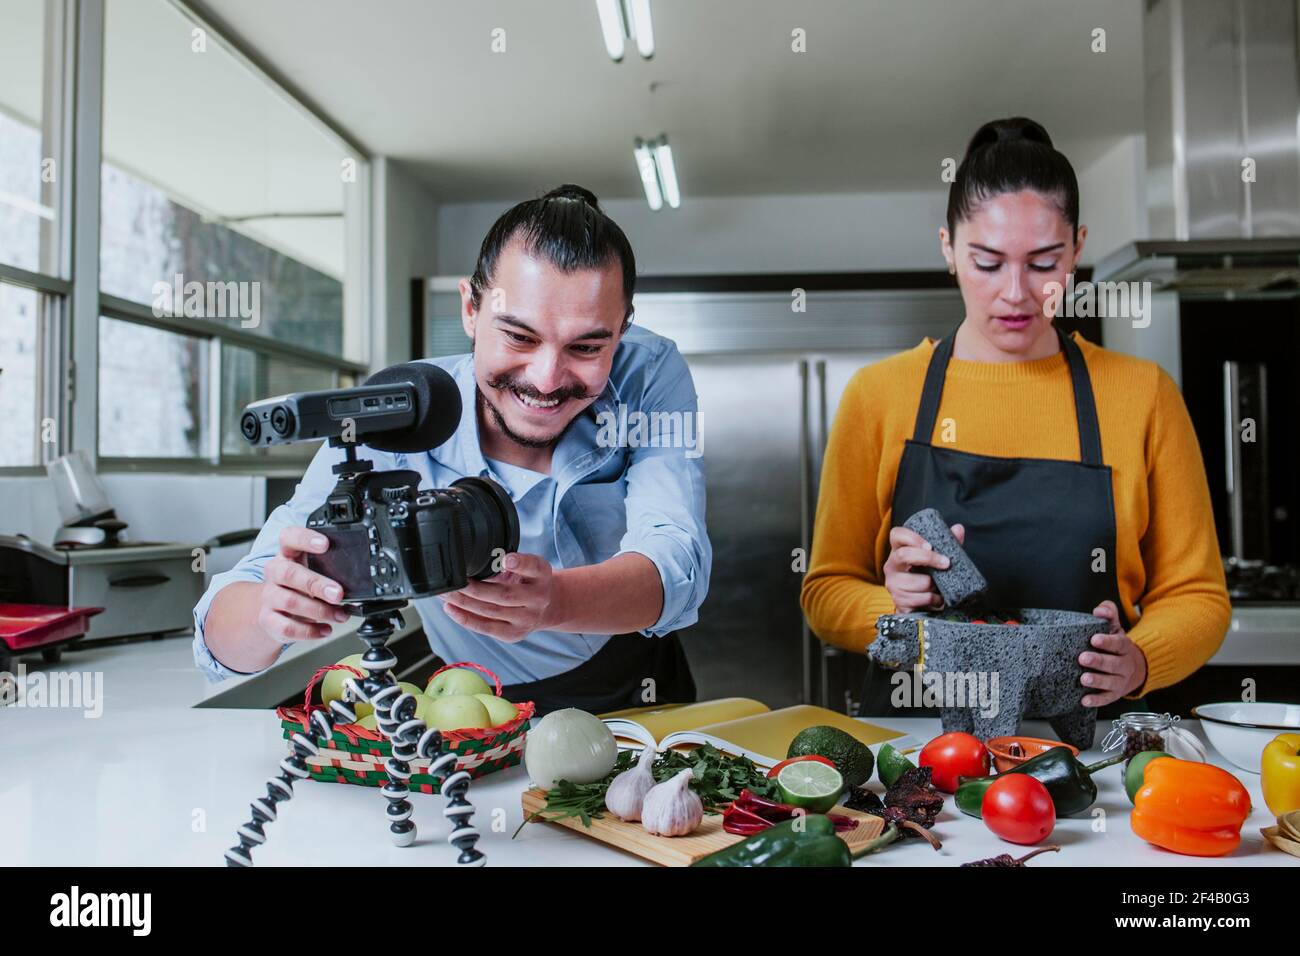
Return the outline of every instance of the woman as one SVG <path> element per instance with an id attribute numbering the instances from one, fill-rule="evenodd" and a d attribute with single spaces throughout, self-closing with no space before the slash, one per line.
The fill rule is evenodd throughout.
<path id="1" fill-rule="evenodd" d="M 944 257 L 960 288 L 966 316 L 954 333 L 857 371 L 843 396 L 826 450 L 810 565 L 800 599 L 811 628 L 826 642 L 861 653 L 874 638 L 878 614 L 935 609 L 942 603 L 924 569 L 947 563 L 901 523 L 921 508 L 937 507 L 989 582 L 999 606 L 1073 609 L 1099 615 L 1099 633 L 1082 656 L 1081 704 L 1096 708 L 1176 683 L 1201 667 L 1219 647 L 1231 617 L 1201 454 L 1177 385 L 1155 364 L 1101 348 L 1076 334 L 1066 338 L 1053 326 L 1054 282 L 1064 287 L 1084 248 L 1076 175 L 1041 125 L 1026 118 L 986 123 L 973 137 L 950 189 L 946 226 L 939 233 Z M 887 675 L 872 666 L 862 713 L 887 713 L 890 688 Z"/>

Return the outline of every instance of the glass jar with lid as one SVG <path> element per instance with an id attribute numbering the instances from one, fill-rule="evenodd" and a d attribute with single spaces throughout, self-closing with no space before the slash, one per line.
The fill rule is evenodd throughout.
<path id="1" fill-rule="evenodd" d="M 1102 743 L 1103 751 L 1113 750 L 1122 745 L 1126 760 L 1143 751 L 1167 751 L 1168 737 L 1179 718 L 1168 713 L 1140 712 L 1126 712 L 1112 722 L 1112 728 Z"/>

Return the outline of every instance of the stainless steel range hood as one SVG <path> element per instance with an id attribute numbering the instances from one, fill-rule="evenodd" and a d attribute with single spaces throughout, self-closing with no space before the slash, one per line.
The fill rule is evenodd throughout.
<path id="1" fill-rule="evenodd" d="M 1099 281 L 1150 281 L 1154 292 L 1171 291 L 1187 298 L 1286 298 L 1300 296 L 1300 238 L 1259 239 L 1142 240 L 1124 246 L 1095 265 L 1094 276 Z"/>
<path id="2" fill-rule="evenodd" d="M 1146 200 L 1151 240 L 1132 243 L 1102 259 L 1094 271 L 1095 279 L 1151 281 L 1154 291 L 1173 291 L 1188 297 L 1300 297 L 1300 82 L 1296 0 L 1147 0 L 1144 24 L 1146 147 Z"/>

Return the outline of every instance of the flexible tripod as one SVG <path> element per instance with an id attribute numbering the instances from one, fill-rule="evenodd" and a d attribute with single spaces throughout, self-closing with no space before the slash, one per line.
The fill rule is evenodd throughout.
<path id="1" fill-rule="evenodd" d="M 391 755 L 384 765 L 388 781 L 381 787 L 393 841 L 398 846 L 410 846 L 415 840 L 417 831 L 408 799 L 411 759 L 430 759 L 429 773 L 440 782 L 440 792 L 449 799 L 443 813 L 453 825 L 447 841 L 459 851 L 458 866 L 483 866 L 486 856 L 475 847 L 480 835 L 470 821 L 475 809 L 466 798 L 471 778 L 467 772 L 456 769 L 457 755 L 446 746 L 441 733 L 415 717 L 416 701 L 414 695 L 400 690 L 391 670 L 398 662 L 386 643 L 402 621 L 400 612 L 405 600 L 359 602 L 355 606 L 365 617 L 357 635 L 368 645 L 360 664 L 367 673 L 363 678 L 348 677 L 343 700 L 331 701 L 328 712 L 316 709 L 310 716 L 311 735 L 296 731 L 291 738 L 293 752 L 280 762 L 281 774 L 267 779 L 267 795 L 251 801 L 252 819 L 238 829 L 239 845 L 226 850 L 225 861 L 232 867 L 252 867 L 251 850 L 266 841 L 265 824 L 277 820 L 277 804 L 292 799 L 294 782 L 310 777 L 306 758 L 320 753 L 314 738 L 331 738 L 335 723 L 351 724 L 357 720 L 352 701 L 370 702 L 374 708 L 378 730 L 390 741 Z"/>

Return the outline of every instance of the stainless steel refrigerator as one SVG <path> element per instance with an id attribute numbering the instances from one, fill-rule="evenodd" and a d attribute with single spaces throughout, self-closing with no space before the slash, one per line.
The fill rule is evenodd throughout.
<path id="1" fill-rule="evenodd" d="M 691 367 L 700 403 L 708 493 L 707 521 L 714 552 L 710 591 L 697 623 L 682 634 L 701 698 L 736 695 L 754 697 L 774 708 L 807 701 L 850 712 L 860 691 L 866 658 L 826 647 L 809 632 L 798 604 L 802 575 L 796 568 L 796 550 L 809 554 L 823 450 L 843 389 L 857 369 L 917 344 L 923 336 L 942 337 L 961 321 L 961 300 L 954 289 L 910 291 L 807 291 L 801 302 L 797 292 L 647 292 L 635 296 L 635 322 L 674 339 Z"/>

